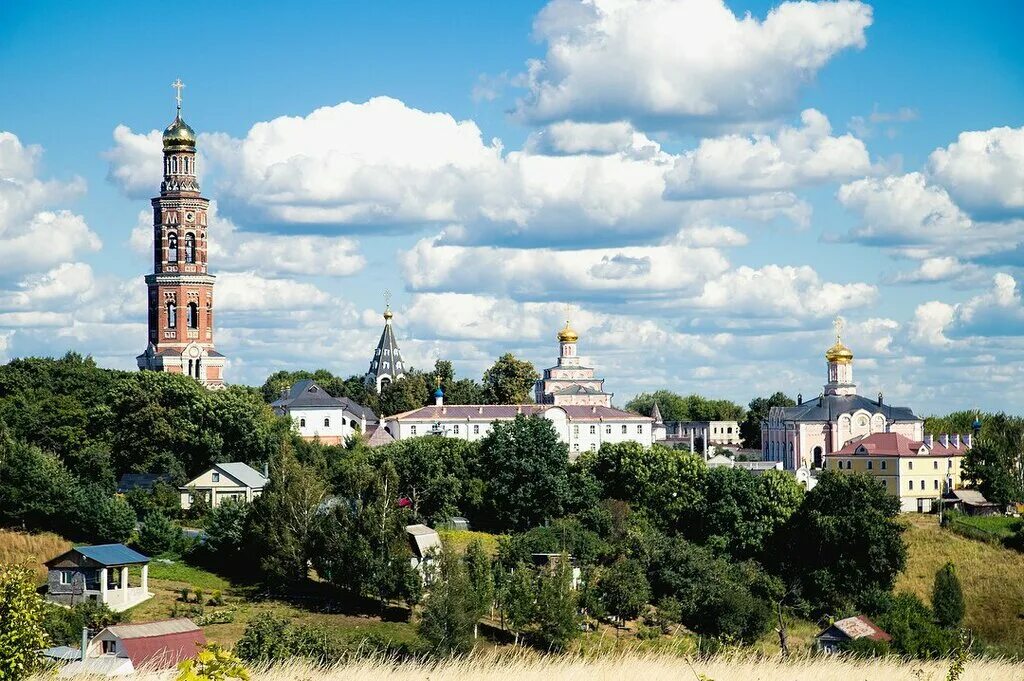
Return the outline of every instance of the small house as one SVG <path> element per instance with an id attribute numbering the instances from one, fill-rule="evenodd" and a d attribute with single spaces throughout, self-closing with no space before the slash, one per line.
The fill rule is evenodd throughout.
<path id="1" fill-rule="evenodd" d="M 62 669 L 60 676 L 71 676 L 86 674 L 117 676 L 130 674 L 142 668 L 157 670 L 171 668 L 184 660 L 194 658 L 206 642 L 203 631 L 188 618 L 175 619 L 145 623 L 112 625 L 101 630 L 87 645 L 85 654 L 78 662 L 73 662 Z"/>
<path id="2" fill-rule="evenodd" d="M 437 531 L 423 524 L 406 525 L 406 530 L 413 556 L 410 560 L 411 566 L 427 578 L 427 570 L 432 562 L 442 550 L 442 544 Z"/>
<path id="3" fill-rule="evenodd" d="M 117 490 L 118 494 L 125 494 L 135 489 L 140 489 L 146 491 L 151 491 L 157 483 L 169 483 L 172 477 L 168 474 L 138 473 L 124 473 L 119 480 Z"/>
<path id="4" fill-rule="evenodd" d="M 557 553 L 531 553 L 531 561 L 538 570 L 546 570 L 552 572 L 557 569 L 560 562 L 565 554 Z M 571 569 L 571 588 L 575 590 L 578 589 L 582 580 L 582 573 L 574 556 L 568 554 L 567 558 Z"/>
<path id="5" fill-rule="evenodd" d="M 839 652 L 844 643 L 865 638 L 876 641 L 888 642 L 892 637 L 864 615 L 858 615 L 836 621 L 817 635 L 815 639 L 815 647 L 818 651 L 830 654 Z"/>
<path id="6" fill-rule="evenodd" d="M 268 481 L 266 474 L 259 472 L 242 462 L 215 464 L 209 469 L 179 489 L 181 496 L 181 508 L 187 510 L 200 498 L 204 498 L 211 508 L 218 507 L 224 500 L 236 500 L 249 503 L 261 494 Z"/>
<path id="7" fill-rule="evenodd" d="M 103 545 L 76 547 L 44 563 L 48 570 L 47 600 L 69 606 L 88 601 L 102 603 L 116 611 L 126 610 L 152 597 L 148 590 L 148 564 L 151 559 L 122 544 L 107 544 Z"/>

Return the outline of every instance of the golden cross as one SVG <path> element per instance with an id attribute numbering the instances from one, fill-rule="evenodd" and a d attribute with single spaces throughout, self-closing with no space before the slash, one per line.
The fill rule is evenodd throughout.
<path id="1" fill-rule="evenodd" d="M 391 306 L 390 305 L 390 302 L 392 295 L 391 291 L 389 289 L 385 289 L 383 293 L 383 296 L 387 307 Z"/>
<path id="2" fill-rule="evenodd" d="M 177 78 L 174 83 L 170 86 L 176 90 L 176 95 L 177 109 L 180 111 L 182 103 L 182 98 L 181 94 L 182 90 L 185 86 L 179 78 Z"/>
<path id="3" fill-rule="evenodd" d="M 835 331 L 836 337 L 836 341 L 840 343 L 842 330 L 844 326 L 844 319 L 840 316 L 838 316 L 834 319 L 833 324 Z"/>

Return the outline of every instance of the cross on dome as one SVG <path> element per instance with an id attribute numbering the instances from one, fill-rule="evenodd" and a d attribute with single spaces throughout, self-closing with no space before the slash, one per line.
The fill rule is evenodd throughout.
<path id="1" fill-rule="evenodd" d="M 182 89 L 186 87 L 184 83 L 178 77 L 170 86 L 176 90 L 176 98 L 177 108 L 180 112 L 182 104 Z"/>

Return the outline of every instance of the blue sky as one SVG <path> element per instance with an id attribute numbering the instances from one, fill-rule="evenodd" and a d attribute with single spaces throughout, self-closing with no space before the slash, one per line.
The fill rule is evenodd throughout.
<path id="1" fill-rule="evenodd" d="M 1014 410 L 1020 400 L 1023 311 L 1019 290 L 1024 202 L 1024 50 L 1015 31 L 1024 17 L 1020 3 L 723 3 L 718 0 L 555 0 L 549 3 L 306 3 L 298 13 L 271 2 L 169 10 L 159 4 L 4 3 L 0 16 L 0 261 L 0 359 L 77 349 L 110 366 L 130 368 L 144 341 L 145 215 L 160 178 L 151 174 L 160 130 L 173 118 L 172 79 L 186 81 L 184 117 L 200 134 L 204 194 L 217 201 L 221 252 L 210 264 L 219 276 L 217 346 L 229 356 L 228 380 L 258 384 L 273 369 L 326 367 L 343 374 L 364 372 L 378 328 L 382 289 L 393 290 L 400 343 L 417 367 L 449 357 L 460 374 L 475 376 L 506 349 L 547 367 L 555 356 L 554 331 L 569 309 L 583 345 L 621 404 L 636 392 L 664 387 L 745 401 L 759 393 L 819 391 L 833 317 L 843 315 L 864 393 L 884 392 L 924 413 L 971 407 Z"/>

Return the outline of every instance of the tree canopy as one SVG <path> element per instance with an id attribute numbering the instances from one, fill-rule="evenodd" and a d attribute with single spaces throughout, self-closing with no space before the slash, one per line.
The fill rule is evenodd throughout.
<path id="1" fill-rule="evenodd" d="M 624 408 L 650 417 L 655 401 L 658 404 L 662 417 L 666 421 L 742 420 L 744 412 L 743 407 L 728 400 L 716 399 L 709 399 L 697 394 L 683 396 L 669 390 L 659 390 L 652 393 L 641 393 L 628 402 Z"/>

